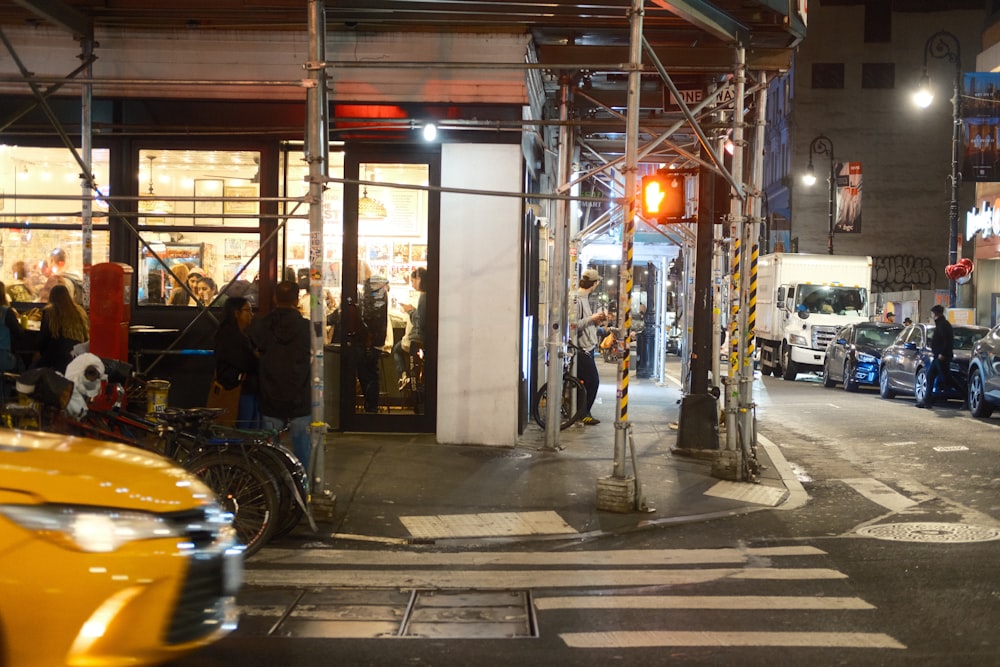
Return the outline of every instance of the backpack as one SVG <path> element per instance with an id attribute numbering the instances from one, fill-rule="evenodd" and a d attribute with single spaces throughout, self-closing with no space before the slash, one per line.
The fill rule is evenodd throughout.
<path id="1" fill-rule="evenodd" d="M 361 302 L 361 309 L 365 327 L 371 337 L 370 346 L 379 347 L 385 344 L 387 333 L 388 311 L 388 284 L 385 278 L 380 276 L 372 276 L 364 282 Z"/>
<path id="2" fill-rule="evenodd" d="M 371 334 L 365 322 L 357 305 L 353 303 L 346 303 L 342 310 L 342 323 L 344 327 L 345 337 L 345 343 L 360 349 L 366 349 L 371 346 Z"/>

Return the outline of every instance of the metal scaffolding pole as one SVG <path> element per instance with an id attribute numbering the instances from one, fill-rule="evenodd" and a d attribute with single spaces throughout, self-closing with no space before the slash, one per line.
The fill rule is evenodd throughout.
<path id="1" fill-rule="evenodd" d="M 324 415 L 324 336 L 325 314 L 322 297 L 323 271 L 323 228 L 322 203 L 328 166 L 327 103 L 327 78 L 325 68 L 325 3 L 321 0 L 309 0 L 309 58 L 305 66 L 308 73 L 306 133 L 307 154 L 306 159 L 309 166 L 309 211 L 310 233 L 309 256 L 310 271 L 311 369 L 312 376 L 311 399 L 311 455 L 308 463 L 309 483 L 309 506 L 325 517 L 332 518 L 335 500 L 331 490 L 327 487 L 325 475 L 325 436 L 327 428 Z M 312 515 L 308 514 L 312 529 L 316 530 Z"/>
<path id="2" fill-rule="evenodd" d="M 723 478 L 741 480 L 743 475 L 743 461 L 742 448 L 738 438 L 741 432 L 736 420 L 746 407 L 741 399 L 741 389 L 745 373 L 744 365 L 746 350 L 747 310 L 745 304 L 746 266 L 748 262 L 745 250 L 755 239 L 744 238 L 747 200 L 733 196 L 730 203 L 729 226 L 733 233 L 731 281 L 733 288 L 730 294 L 732 320 L 729 327 L 731 349 L 736 353 L 731 356 L 729 375 L 723 380 L 725 384 L 725 421 L 727 430 L 724 445 L 717 454 L 713 462 L 713 475 Z M 739 45 L 735 50 L 736 60 L 733 76 L 735 99 L 741 102 L 734 105 L 732 124 L 733 161 L 732 172 L 734 181 L 742 185 L 744 153 L 746 142 L 744 136 L 744 99 L 746 75 L 746 60 L 745 49 Z"/>
<path id="3" fill-rule="evenodd" d="M 643 0 L 633 0 L 630 12 L 630 55 L 627 97 L 626 130 L 626 158 L 623 170 L 625 180 L 624 185 L 622 255 L 619 277 L 619 309 L 625 334 L 624 349 L 618 369 L 613 468 L 610 476 L 597 479 L 597 506 L 599 510 L 625 512 L 635 509 L 646 509 L 633 456 L 633 476 L 626 476 L 626 450 L 631 433 L 631 425 L 628 419 L 628 398 L 631 336 L 631 294 L 633 287 L 633 251 L 637 210 L 637 166 L 641 76 L 643 8 Z"/>
<path id="4" fill-rule="evenodd" d="M 555 202 L 555 216 L 550 226 L 554 229 L 552 261 L 549 272 L 548 334 L 546 338 L 548 364 L 546 375 L 548 398 L 546 405 L 546 423 L 544 448 L 550 450 L 558 449 L 559 426 L 562 420 L 560 413 L 562 388 L 563 360 L 565 349 L 568 291 L 570 228 L 568 200 L 558 198 Z M 557 157 L 557 178 L 559 191 L 568 182 L 573 154 L 573 143 L 570 125 L 560 124 Z M 568 117 L 572 96 L 571 77 L 565 73 L 560 77 L 560 120 L 565 121 Z"/>
<path id="5" fill-rule="evenodd" d="M 92 148 L 93 144 L 92 131 L 92 86 L 88 84 L 81 89 L 81 160 L 87 167 L 80 175 L 82 195 L 81 204 L 83 283 L 83 305 L 89 311 L 91 303 L 91 273 L 93 262 L 93 187 Z M 94 42 L 89 36 L 81 39 L 82 51 L 81 58 L 86 64 L 85 72 L 88 77 L 92 75 L 93 52 Z"/>
<path id="6" fill-rule="evenodd" d="M 754 334 L 756 322 L 757 282 L 757 267 L 763 198 L 763 165 L 767 104 L 767 77 L 762 72 L 760 86 L 756 94 L 754 139 L 752 145 L 752 156 L 748 203 L 749 215 L 744 226 L 744 245 L 748 259 L 745 263 L 745 290 L 742 303 L 746 313 L 745 326 L 743 330 L 741 357 L 741 382 L 739 390 L 739 418 L 741 426 L 742 468 L 741 481 L 754 481 L 759 471 L 756 453 L 755 405 L 753 397 L 754 368 L 753 363 L 755 344 Z"/>

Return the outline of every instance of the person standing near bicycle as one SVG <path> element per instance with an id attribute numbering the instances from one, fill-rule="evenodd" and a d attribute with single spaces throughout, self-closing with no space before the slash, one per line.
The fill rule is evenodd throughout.
<path id="1" fill-rule="evenodd" d="M 245 333 L 258 354 L 258 390 L 262 423 L 266 429 L 278 431 L 286 426 L 290 428 L 293 452 L 302 464 L 308 469 L 311 447 L 311 437 L 309 427 L 311 419 L 311 344 L 309 320 L 303 317 L 298 308 L 298 283 L 291 281 L 283 281 L 275 287 L 275 308 L 268 314 L 251 322 Z"/>
<path id="2" fill-rule="evenodd" d="M 221 388 L 220 397 L 231 391 L 235 393 L 235 401 L 230 397 L 222 398 L 222 402 L 230 402 L 231 413 L 219 418 L 218 423 L 232 425 L 244 429 L 260 429 L 258 361 L 254 348 L 245 332 L 253 320 L 254 314 L 250 302 L 244 297 L 230 297 L 223 305 L 222 317 L 215 339 L 215 381 Z M 210 395 L 210 406 L 216 389 L 213 385 Z"/>
<path id="3" fill-rule="evenodd" d="M 598 327 L 606 322 L 608 318 L 605 312 L 593 313 L 590 306 L 589 297 L 601 280 L 599 272 L 592 268 L 584 271 L 580 279 L 576 295 L 575 316 L 571 325 L 571 337 L 579 349 L 576 359 L 577 367 L 577 376 L 583 383 L 587 393 L 587 402 L 585 414 L 582 420 L 583 425 L 597 425 L 601 421 L 591 416 L 591 409 L 595 401 L 600 384 L 599 374 L 593 356 L 598 340 L 597 333 Z"/>

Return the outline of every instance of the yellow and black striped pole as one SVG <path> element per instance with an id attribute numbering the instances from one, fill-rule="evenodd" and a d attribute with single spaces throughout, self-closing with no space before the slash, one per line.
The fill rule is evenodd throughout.
<path id="1" fill-rule="evenodd" d="M 623 224 L 623 254 L 619 280 L 620 289 L 619 306 L 619 312 L 623 314 L 623 327 L 625 331 L 624 349 L 618 371 L 617 394 L 617 422 L 628 422 L 628 400 L 631 336 L 631 296 L 633 288 L 633 272 L 635 199 L 633 198 L 630 211 Z"/>
<path id="2" fill-rule="evenodd" d="M 749 273 L 749 281 L 747 297 L 747 325 L 745 334 L 746 340 L 744 363 L 744 368 L 749 370 L 752 378 L 752 362 L 755 349 L 756 304 L 757 300 L 757 268 L 759 253 L 759 244 L 753 243 L 751 247 Z"/>
<path id="3" fill-rule="evenodd" d="M 739 316 L 741 263 L 741 239 L 739 235 L 733 234 L 731 278 L 729 335 L 730 347 L 728 374 L 731 378 L 738 370 L 738 354 L 740 338 L 738 316 Z"/>
<path id="4" fill-rule="evenodd" d="M 623 319 L 625 347 L 619 369 L 617 388 L 617 407 L 615 419 L 613 470 L 610 475 L 597 480 L 597 510 L 624 512 L 646 509 L 636 468 L 634 446 L 632 460 L 633 476 L 627 476 L 626 449 L 631 426 L 628 420 L 628 377 L 630 361 L 632 268 L 635 221 L 638 208 L 638 142 L 641 93 L 641 73 L 643 0 L 632 0 L 629 16 L 630 22 L 628 97 L 626 120 L 626 157 L 623 172 L 624 179 L 622 265 L 619 275 L 619 311 Z"/>

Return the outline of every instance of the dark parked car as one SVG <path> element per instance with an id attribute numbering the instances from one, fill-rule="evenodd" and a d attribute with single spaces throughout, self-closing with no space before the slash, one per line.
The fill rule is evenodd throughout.
<path id="1" fill-rule="evenodd" d="M 891 345 L 883 351 L 880 369 L 880 393 L 883 398 L 891 399 L 898 393 L 914 395 L 917 403 L 923 403 L 927 393 L 927 374 L 932 358 L 930 343 L 935 324 L 919 323 L 906 327 Z M 955 398 L 964 400 L 966 396 L 966 381 L 971 351 L 976 342 L 985 336 L 989 330 L 984 327 L 965 325 L 954 325 L 954 355 L 949 368 L 953 386 L 948 387 L 946 394 L 942 398 Z M 940 396 L 940 386 L 935 394 Z"/>
<path id="2" fill-rule="evenodd" d="M 968 372 L 968 404 L 973 416 L 979 418 L 989 417 L 995 408 L 1000 407 L 1000 323 L 974 345 L 971 355 Z"/>
<path id="3" fill-rule="evenodd" d="M 839 330 L 827 348 L 824 364 L 824 385 L 831 388 L 838 382 L 842 382 L 845 390 L 856 391 L 861 384 L 879 386 L 879 365 L 883 349 L 893 343 L 897 336 L 903 330 L 903 325 L 879 322 L 860 322 L 848 325 Z"/>

